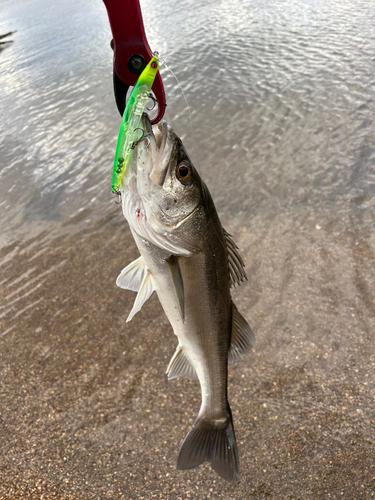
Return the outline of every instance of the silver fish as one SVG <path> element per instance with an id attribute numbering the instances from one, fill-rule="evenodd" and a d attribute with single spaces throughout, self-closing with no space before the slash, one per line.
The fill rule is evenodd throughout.
<path id="1" fill-rule="evenodd" d="M 117 286 L 139 292 L 127 321 L 131 320 L 155 289 L 179 342 L 167 369 L 168 379 L 184 376 L 199 380 L 202 394 L 202 404 L 197 418 L 182 444 L 178 454 L 176 468 L 189 470 L 208 460 L 215 471 L 223 478 L 236 483 L 239 476 L 238 455 L 230 408 L 227 397 L 227 381 L 228 363 L 233 364 L 246 355 L 254 344 L 254 334 L 231 300 L 230 287 L 243 281 L 246 277 L 243 260 L 230 236 L 222 227 L 209 191 L 192 164 L 181 141 L 165 121 L 153 127 L 145 114 L 142 118 L 145 140 L 140 141 L 134 148 L 127 175 L 120 188 L 124 215 L 128 222 L 141 256 L 125 268 L 117 278 Z"/>

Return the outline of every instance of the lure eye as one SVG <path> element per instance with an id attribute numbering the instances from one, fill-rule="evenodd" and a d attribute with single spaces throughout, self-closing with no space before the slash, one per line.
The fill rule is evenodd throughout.
<path id="1" fill-rule="evenodd" d="M 187 185 L 188 183 L 189 185 L 192 178 L 192 173 L 191 166 L 185 163 L 181 163 L 183 164 L 178 165 L 176 171 L 176 175 L 178 179 L 181 183 Z"/>

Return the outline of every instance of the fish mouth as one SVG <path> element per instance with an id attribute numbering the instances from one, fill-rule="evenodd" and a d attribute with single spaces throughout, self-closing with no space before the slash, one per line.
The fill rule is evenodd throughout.
<path id="1" fill-rule="evenodd" d="M 172 127 L 164 120 L 153 126 L 150 121 L 148 115 L 144 113 L 141 119 L 141 125 L 144 132 L 143 139 L 137 146 L 139 159 L 138 166 L 144 171 L 146 166 L 146 172 L 149 178 L 155 186 L 163 187 L 169 177 L 171 164 L 176 156 L 176 148 L 174 134 Z"/>

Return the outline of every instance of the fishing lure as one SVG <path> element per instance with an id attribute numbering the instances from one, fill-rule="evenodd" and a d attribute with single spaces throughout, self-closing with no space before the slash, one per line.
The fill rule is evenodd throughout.
<path id="1" fill-rule="evenodd" d="M 128 102 L 125 109 L 118 137 L 114 162 L 112 181 L 112 192 L 119 195 L 119 187 L 124 176 L 128 165 L 133 147 L 140 139 L 136 140 L 139 129 L 140 121 L 150 95 L 151 88 L 154 82 L 159 66 L 158 56 L 155 53 L 153 57 L 149 62 L 139 77 L 132 91 Z M 143 139 L 144 135 L 140 138 Z"/>

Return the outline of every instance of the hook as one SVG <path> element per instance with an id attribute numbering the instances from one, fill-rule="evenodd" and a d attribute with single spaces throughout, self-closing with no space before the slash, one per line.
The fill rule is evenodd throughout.
<path id="1" fill-rule="evenodd" d="M 147 137 L 150 135 L 149 133 L 147 134 L 144 133 L 144 129 L 140 128 L 142 127 L 136 127 L 138 128 L 134 129 L 134 133 L 137 130 L 141 130 L 142 132 L 142 134 L 141 138 L 136 141 L 134 141 L 131 147 L 131 149 L 135 149 L 133 148 L 138 145 L 138 143 L 145 139 L 149 142 L 148 143 L 145 147 L 147 148 L 150 144 L 150 139 Z"/>
<path id="2" fill-rule="evenodd" d="M 150 92 L 148 97 L 153 101 L 153 105 L 152 108 L 150 108 L 146 106 L 146 109 L 149 111 L 153 111 L 151 110 L 155 109 L 157 102 L 157 100 L 151 92 Z"/>

